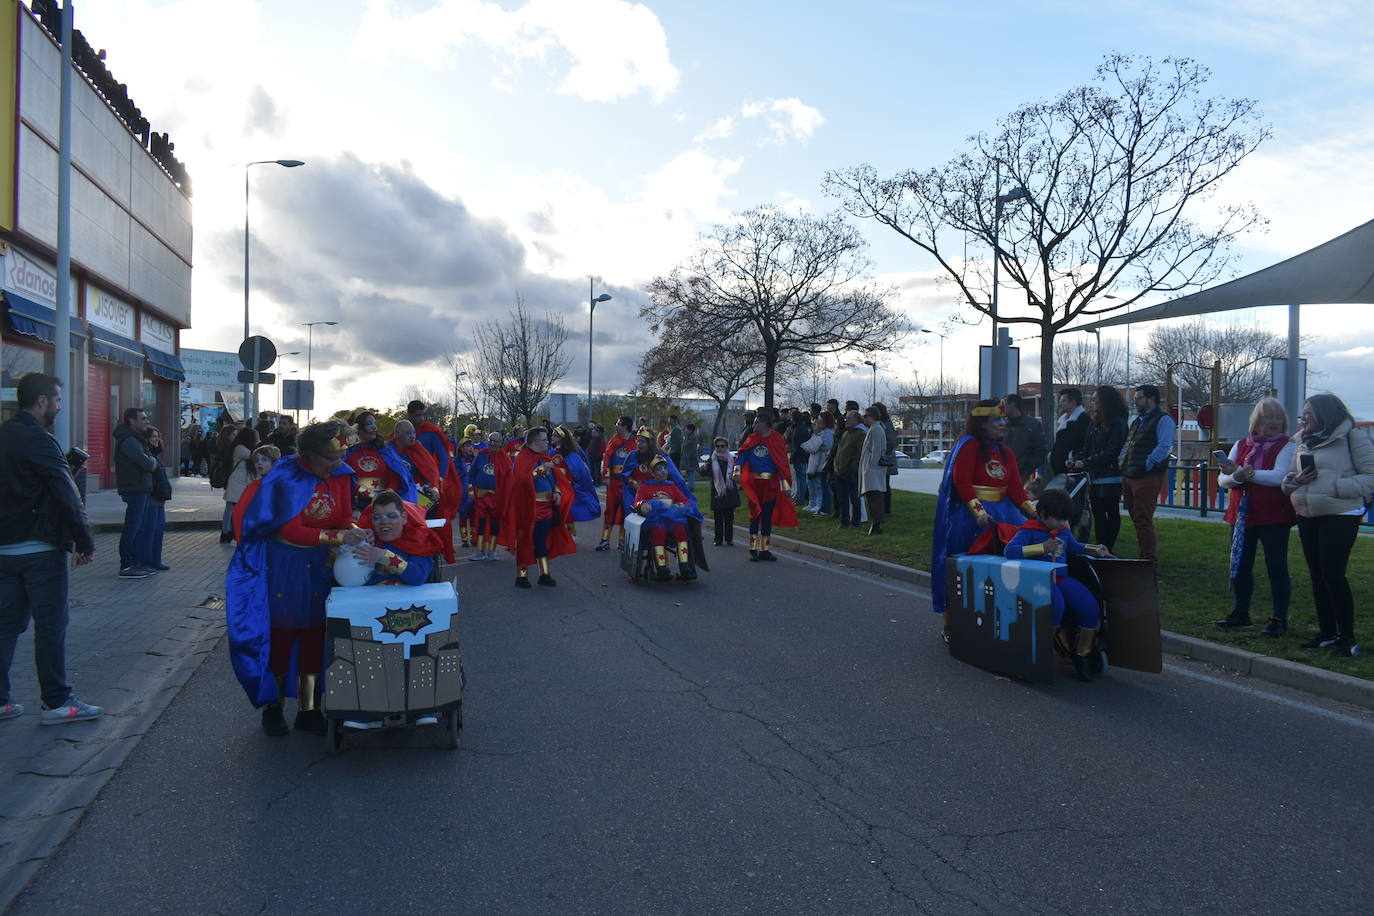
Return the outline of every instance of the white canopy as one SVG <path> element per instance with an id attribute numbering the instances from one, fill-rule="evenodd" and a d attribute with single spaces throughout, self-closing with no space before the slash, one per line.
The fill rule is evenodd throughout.
<path id="1" fill-rule="evenodd" d="M 1170 318 L 1194 316 L 1251 307 L 1279 305 L 1374 303 L 1374 221 L 1370 221 L 1310 250 L 1269 267 L 1211 288 L 1161 304 L 1070 329 L 1087 330 Z"/>

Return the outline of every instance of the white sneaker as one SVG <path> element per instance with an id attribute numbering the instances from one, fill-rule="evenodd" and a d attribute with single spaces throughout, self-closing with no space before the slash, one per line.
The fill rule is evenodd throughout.
<path id="1" fill-rule="evenodd" d="M 485 552 L 477 551 L 470 555 L 467 559 L 470 561 L 479 561 L 487 558 Z"/>
<path id="2" fill-rule="evenodd" d="M 345 727 L 357 730 L 370 730 L 383 728 L 383 724 L 380 720 L 367 722 L 362 722 L 354 720 L 344 720 L 343 725 Z"/>
<path id="3" fill-rule="evenodd" d="M 423 715 L 416 718 L 415 725 L 420 726 L 437 726 L 439 722 L 438 718 L 433 715 Z"/>

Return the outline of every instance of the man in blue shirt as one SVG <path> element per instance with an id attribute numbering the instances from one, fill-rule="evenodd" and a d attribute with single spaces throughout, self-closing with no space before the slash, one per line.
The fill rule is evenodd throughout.
<path id="1" fill-rule="evenodd" d="M 1175 420 L 1160 406 L 1161 395 L 1157 386 L 1147 384 L 1136 387 L 1134 399 L 1138 414 L 1131 424 L 1119 461 L 1123 478 L 1123 502 L 1136 529 L 1140 558 L 1158 561 L 1157 535 L 1153 519 L 1176 430 Z"/>

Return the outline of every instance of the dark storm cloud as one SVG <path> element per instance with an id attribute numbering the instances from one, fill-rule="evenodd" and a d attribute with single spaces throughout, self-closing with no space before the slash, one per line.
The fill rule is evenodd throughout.
<path id="1" fill-rule="evenodd" d="M 313 346 L 317 366 L 347 364 L 362 372 L 399 364 L 429 373 L 450 353 L 468 351 L 478 322 L 506 319 L 513 311 L 518 293 L 535 319 L 550 313 L 561 317 L 568 332 L 567 353 L 572 359 L 570 374 L 558 388 L 573 391 L 585 386 L 587 342 L 586 281 L 553 278 L 527 270 L 521 243 L 501 222 L 476 218 L 460 200 L 443 196 L 404 166 L 372 165 L 348 154 L 290 170 L 261 166 L 253 171 L 252 296 L 272 299 L 288 313 L 275 335 L 279 351 L 306 350 L 304 321 L 338 320 L 338 327 L 316 329 Z M 624 389 L 632 384 L 642 351 L 653 343 L 637 313 L 643 296 L 635 289 L 600 285 L 615 298 L 596 309 L 596 387 Z M 215 271 L 227 290 L 242 291 L 242 230 L 213 233 L 197 247 L 204 259 L 197 268 Z"/>

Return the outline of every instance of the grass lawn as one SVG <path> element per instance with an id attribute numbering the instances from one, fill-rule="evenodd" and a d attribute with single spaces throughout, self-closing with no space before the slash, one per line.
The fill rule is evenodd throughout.
<path id="1" fill-rule="evenodd" d="M 1161 552 L 1161 616 L 1164 627 L 1175 632 L 1368 679 L 1374 679 L 1374 622 L 1368 619 L 1370 595 L 1374 595 L 1374 536 L 1359 537 L 1347 570 L 1355 598 L 1357 635 L 1362 635 L 1365 654 L 1349 659 L 1332 657 L 1326 650 L 1301 650 L 1297 645 L 1317 630 L 1309 577 L 1295 528 L 1290 538 L 1289 568 L 1293 583 L 1288 636 L 1276 640 L 1259 635 L 1270 613 L 1268 580 L 1262 556 L 1256 558 L 1252 619 L 1257 623 L 1254 631 L 1230 632 L 1217 629 L 1211 621 L 1225 616 L 1232 608 L 1228 574 L 1230 527 L 1224 524 L 1161 518 L 1156 520 Z M 868 538 L 861 529 L 840 530 L 835 520 L 799 513 L 800 527 L 774 530 L 776 534 L 928 571 L 936 499 L 933 495 L 893 491 L 893 516 L 884 523 L 884 534 Z M 1115 553 L 1125 558 L 1138 556 L 1133 527 L 1125 517 Z M 709 485 L 697 484 L 697 497 L 709 519 Z M 741 507 L 735 514 L 736 524 L 747 524 L 747 507 Z"/>

